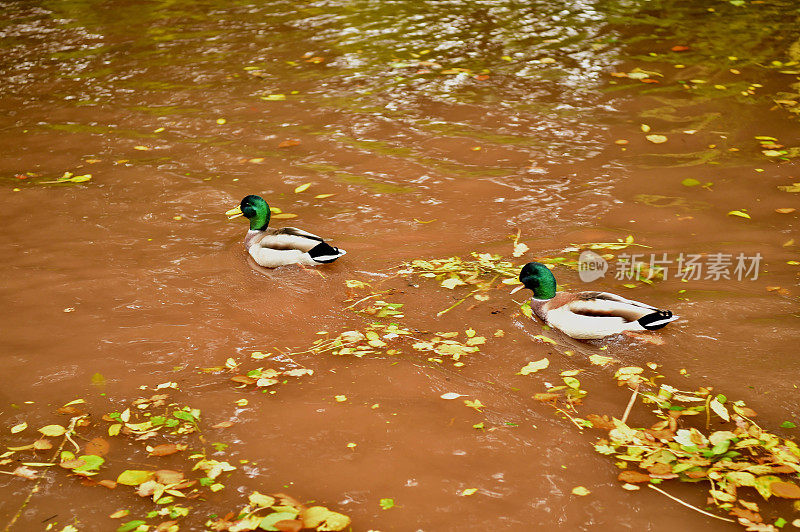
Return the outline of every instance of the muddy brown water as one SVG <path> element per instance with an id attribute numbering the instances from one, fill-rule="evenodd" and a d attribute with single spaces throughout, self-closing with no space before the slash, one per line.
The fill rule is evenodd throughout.
<path id="1" fill-rule="evenodd" d="M 474 2 L 465 7 L 446 2 L 139 2 L 62 1 L 0 2 L 2 242 L 2 308 L 3 383 L 0 406 L 5 445 L 21 445 L 29 440 L 6 429 L 26 419 L 33 428 L 58 406 L 82 396 L 100 413 L 117 409 L 160 382 L 176 381 L 209 425 L 230 419 L 232 428 L 207 431 L 208 441 L 229 444 L 218 459 L 249 460 L 223 490 L 195 507 L 183 528 L 200 529 L 208 514 L 238 507 L 246 493 L 283 491 L 349 514 L 355 530 L 725 530 L 737 527 L 697 514 L 650 490 L 622 491 L 613 462 L 592 450 L 598 433 L 580 431 L 530 396 L 558 380 L 557 372 L 515 376 L 528 361 L 549 357 L 553 370 L 581 369 L 591 411 L 621 415 L 630 393 L 616 386 L 608 371 L 587 363 L 589 353 L 610 354 L 631 366 L 655 362 L 672 383 L 688 389 L 708 385 L 755 408 L 765 426 L 776 428 L 785 420 L 797 421 L 799 360 L 795 343 L 798 333 L 798 213 L 776 214 L 775 208 L 799 207 L 796 195 L 776 188 L 800 180 L 796 163 L 764 156 L 754 135 L 772 136 L 788 147 L 800 144 L 797 121 L 771 101 L 797 78 L 766 67 L 772 59 L 785 61 L 798 14 L 790 1 L 737 7 L 725 2 L 657 2 L 642 6 L 611 2 Z M 682 318 L 659 333 L 663 346 L 616 338 L 583 344 L 548 331 L 559 345 L 536 342 L 542 326 L 520 316 L 507 288 L 436 318 L 466 292 L 449 293 L 430 280 L 399 287 L 407 325 L 434 331 L 476 330 L 491 340 L 459 369 L 409 354 L 389 359 L 297 354 L 292 359 L 316 373 L 270 395 L 240 389 L 197 370 L 223 364 L 229 356 L 245 362 L 252 351 L 303 350 L 323 331 L 338 332 L 368 323 L 348 310 L 347 278 L 378 282 L 401 261 L 483 252 L 509 254 L 516 230 L 531 250 L 517 261 L 557 256 L 572 243 L 613 241 L 631 235 L 657 253 L 761 253 L 763 261 L 758 280 L 667 280 L 630 289 L 610 274 L 590 285 L 671 309 Z M 292 267 L 262 273 L 249 266 L 241 243 L 246 225 L 222 214 L 252 192 L 298 218 L 284 221 L 328 237 L 349 254 L 317 275 Z M 91 531 L 117 528 L 109 514 L 123 507 L 141 517 L 153 505 L 53 474 L 47 477 L 13 529 L 40 530 L 51 522 Z M 0 515 L 5 523 L 30 491 L 30 480 L 1 478 Z M 609 75 L 638 68 L 660 72 L 655 85 Z M 482 414 L 439 395 L 460 392 L 487 405 Z M 672 485 L 670 491 L 702 507 L 705 489 Z M 45 184 L 66 172 L 93 175 L 87 184 Z M 574 272 L 560 267 L 555 273 L 566 288 L 586 288 Z M 125 469 L 126 444 L 113 442 L 116 466 Z M 661 145 L 647 141 L 641 123 L 669 139 Z M 677 44 L 693 47 L 680 58 L 669 49 Z M 592 490 L 585 498 L 569 493 L 579 484 Z M 714 185 L 706 188 L 681 184 L 689 178 Z M 397 506 L 382 511 L 382 498 L 392 498 Z M 725 214 L 745 208 L 750 220 Z M 480 421 L 495 430 L 473 430 Z M 739 95 L 755 82 L 754 95 Z"/>

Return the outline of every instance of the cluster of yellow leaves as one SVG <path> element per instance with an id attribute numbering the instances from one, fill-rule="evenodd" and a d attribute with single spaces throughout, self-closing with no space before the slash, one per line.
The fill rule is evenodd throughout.
<path id="1" fill-rule="evenodd" d="M 281 493 L 266 495 L 255 491 L 248 498 L 249 504 L 244 507 L 235 518 L 218 518 L 206 524 L 210 529 L 220 532 L 245 532 L 258 529 L 267 530 L 293 531 L 298 532 L 303 529 L 308 529 L 322 531 L 341 531 L 349 527 L 351 522 L 349 517 L 343 514 L 332 511 L 323 506 L 315 506 L 307 507 L 292 497 Z M 272 510 L 264 517 L 264 510 Z"/>

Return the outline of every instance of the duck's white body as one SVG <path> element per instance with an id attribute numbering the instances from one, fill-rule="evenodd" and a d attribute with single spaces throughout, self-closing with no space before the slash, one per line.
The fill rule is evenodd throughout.
<path id="1" fill-rule="evenodd" d="M 573 293 L 558 292 L 552 299 L 538 299 L 534 298 L 530 299 L 531 308 L 536 315 L 549 325 L 576 339 L 597 339 L 627 331 L 656 330 L 679 318 L 668 311 L 662 310 L 647 304 L 631 300 L 606 292 L 586 292 Z"/>
<path id="2" fill-rule="evenodd" d="M 245 239 L 245 248 L 256 263 L 263 267 L 272 268 L 295 264 L 307 266 L 314 266 L 325 263 L 329 263 L 346 254 L 344 250 L 330 246 L 324 242 L 321 237 L 293 227 L 287 227 L 279 229 L 248 230 Z"/>

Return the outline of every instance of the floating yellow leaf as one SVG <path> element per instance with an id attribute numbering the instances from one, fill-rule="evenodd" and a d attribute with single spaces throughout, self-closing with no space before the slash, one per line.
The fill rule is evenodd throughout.
<path id="1" fill-rule="evenodd" d="M 477 411 L 483 413 L 480 409 L 484 407 L 480 400 L 477 399 L 473 401 L 469 400 L 465 400 L 464 403 L 467 407 L 475 409 Z"/>
<path id="2" fill-rule="evenodd" d="M 544 358 L 540 360 L 530 362 L 520 370 L 517 374 L 520 375 L 528 375 L 540 371 L 549 367 L 550 362 L 548 358 Z"/>
<path id="3" fill-rule="evenodd" d="M 216 123 L 220 125 L 223 125 L 228 121 L 224 118 L 218 118 L 216 121 Z"/>
<path id="4" fill-rule="evenodd" d="M 252 506 L 266 508 L 270 507 L 275 504 L 275 500 L 273 497 L 259 493 L 258 491 L 254 491 L 249 497 L 249 501 Z"/>
<path id="5" fill-rule="evenodd" d="M 452 277 L 445 280 L 441 283 L 441 286 L 452 290 L 456 286 L 463 285 L 467 284 L 458 277 Z"/>
<path id="6" fill-rule="evenodd" d="M 617 360 L 611 357 L 595 354 L 589 356 L 589 361 L 593 364 L 601 366 L 604 366 L 617 361 Z"/>
<path id="7" fill-rule="evenodd" d="M 592 492 L 586 488 L 582 486 L 577 486 L 571 490 L 572 494 L 580 496 L 584 496 L 588 495 Z"/>
<path id="8" fill-rule="evenodd" d="M 344 530 L 350 526 L 350 518 L 346 515 L 334 512 L 323 506 L 314 506 L 304 510 L 300 516 L 302 520 L 304 528 L 311 529 L 315 529 L 319 531 L 339 531 Z"/>
<path id="9" fill-rule="evenodd" d="M 308 189 L 311 185 L 311 183 L 305 183 L 295 188 L 294 191 L 295 193 L 299 193 L 303 192 Z"/>
<path id="10" fill-rule="evenodd" d="M 740 210 L 734 210 L 727 213 L 729 215 L 740 217 L 748 219 L 752 219 L 750 215 Z"/>
<path id="11" fill-rule="evenodd" d="M 319 194 L 315 196 L 315 199 L 324 199 L 332 196 L 336 194 L 330 193 L 326 193 L 324 194 Z"/>
<path id="12" fill-rule="evenodd" d="M 152 479 L 154 475 L 154 471 L 136 470 L 125 470 L 117 478 L 116 482 L 120 484 L 132 486 L 137 486 Z"/>
<path id="13" fill-rule="evenodd" d="M 537 339 L 550 344 L 556 344 L 558 343 L 554 340 L 544 335 L 536 335 L 532 337 L 534 338 L 532 339 Z"/>
<path id="14" fill-rule="evenodd" d="M 347 399 L 346 395 L 336 395 L 335 398 L 336 402 L 343 402 L 347 401 Z"/>
<path id="15" fill-rule="evenodd" d="M 62 435 L 66 433 L 66 429 L 60 425 L 48 425 L 39 429 L 39 432 L 46 436 L 57 437 Z"/>
<path id="16" fill-rule="evenodd" d="M 460 494 L 462 496 L 468 496 L 472 495 L 478 491 L 477 488 L 466 488 L 468 489 L 464 489 Z"/>
<path id="17" fill-rule="evenodd" d="M 134 148 L 135 150 L 144 151 L 150 150 L 151 148 L 146 146 L 140 145 L 136 145 L 138 146 L 134 146 Z"/>
<path id="18" fill-rule="evenodd" d="M 11 427 L 10 431 L 13 435 L 14 434 L 18 433 L 26 429 L 28 426 L 26 422 L 23 422 Z"/>
<path id="19" fill-rule="evenodd" d="M 646 138 L 649 141 L 656 144 L 664 143 L 668 140 L 666 136 L 653 134 L 654 135 L 647 135 Z"/>
<path id="20" fill-rule="evenodd" d="M 233 402 L 237 405 L 243 407 L 248 405 L 248 400 L 243 398 L 235 401 Z"/>
<path id="21" fill-rule="evenodd" d="M 513 254 L 512 252 L 513 257 L 519 257 L 529 250 L 529 248 L 526 244 L 522 243 L 517 243 L 514 245 Z"/>

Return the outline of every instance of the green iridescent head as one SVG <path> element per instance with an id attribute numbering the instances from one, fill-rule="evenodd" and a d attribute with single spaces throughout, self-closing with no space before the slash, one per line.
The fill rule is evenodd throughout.
<path id="1" fill-rule="evenodd" d="M 523 267 L 520 273 L 519 279 L 527 289 L 532 290 L 536 299 L 551 299 L 555 296 L 557 284 L 555 278 L 549 269 L 543 264 L 536 262 L 530 262 Z"/>
<path id="2" fill-rule="evenodd" d="M 256 195 L 249 195 L 242 199 L 240 206 L 226 212 L 230 219 L 240 216 L 244 216 L 250 220 L 250 230 L 266 230 L 270 220 L 271 214 L 270 208 L 266 201 L 261 197 Z"/>

